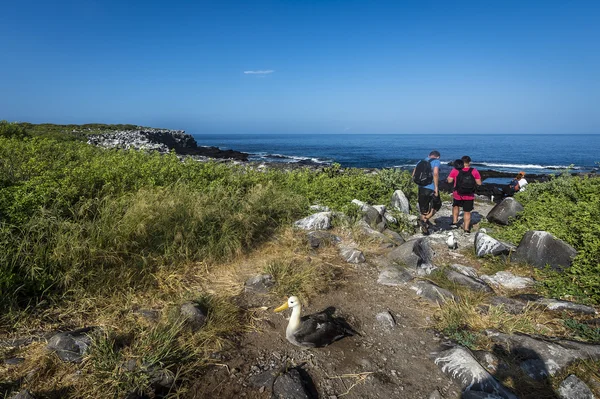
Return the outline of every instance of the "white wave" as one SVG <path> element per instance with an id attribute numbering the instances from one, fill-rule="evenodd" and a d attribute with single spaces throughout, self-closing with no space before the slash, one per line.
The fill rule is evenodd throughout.
<path id="1" fill-rule="evenodd" d="M 566 169 L 570 167 L 566 165 L 550 165 L 528 164 L 507 164 L 503 163 L 483 162 L 473 162 L 473 165 L 492 167 L 504 168 L 519 169 Z M 581 169 L 578 167 L 573 167 L 573 169 Z"/>

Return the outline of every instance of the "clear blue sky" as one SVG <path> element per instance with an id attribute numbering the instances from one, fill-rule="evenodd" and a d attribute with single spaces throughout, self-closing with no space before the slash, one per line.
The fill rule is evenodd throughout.
<path id="1" fill-rule="evenodd" d="M 196 133 L 600 133 L 600 1 L 388 1 L 336 1 L 332 0 L 230 1 L 20 0 L 3 2 L 0 8 L 0 120 L 63 123 L 128 123 L 182 129 Z"/>

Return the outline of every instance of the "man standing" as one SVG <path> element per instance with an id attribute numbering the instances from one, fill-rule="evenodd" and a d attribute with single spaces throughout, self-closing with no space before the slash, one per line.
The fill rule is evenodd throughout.
<path id="1" fill-rule="evenodd" d="M 439 159 L 441 154 L 438 151 L 434 150 L 430 152 L 429 157 L 419 162 L 413 171 L 413 180 L 419 185 L 418 194 L 418 202 L 420 213 L 419 225 L 423 234 L 428 236 L 429 232 L 428 226 L 429 220 L 441 207 L 441 202 L 438 187 L 440 163 Z"/>
<path id="2" fill-rule="evenodd" d="M 460 208 L 462 207 L 463 211 L 463 217 L 464 221 L 463 226 L 465 233 L 470 233 L 471 212 L 474 208 L 474 200 L 476 187 L 482 184 L 480 173 L 474 168 L 470 168 L 471 158 L 468 156 L 463 156 L 462 159 L 464 166 L 461 170 L 454 168 L 450 173 L 447 180 L 449 184 L 454 182 L 453 201 L 453 207 L 452 211 L 453 221 L 450 228 L 457 228 Z"/>

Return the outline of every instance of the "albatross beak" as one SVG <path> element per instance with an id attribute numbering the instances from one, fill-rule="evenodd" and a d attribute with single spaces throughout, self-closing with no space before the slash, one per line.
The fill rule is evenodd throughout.
<path id="1" fill-rule="evenodd" d="M 287 300 L 284 304 L 279 307 L 275 309 L 274 308 L 274 312 L 280 312 L 285 310 L 289 308 L 289 306 Z"/>

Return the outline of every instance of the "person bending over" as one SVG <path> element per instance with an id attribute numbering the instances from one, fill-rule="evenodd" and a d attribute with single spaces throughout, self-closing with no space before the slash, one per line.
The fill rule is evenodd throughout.
<path id="1" fill-rule="evenodd" d="M 458 228 L 458 221 L 460 208 L 463 208 L 463 228 L 466 233 L 470 233 L 471 223 L 471 213 L 474 208 L 475 189 L 482 184 L 480 173 L 474 168 L 470 168 L 471 158 L 468 156 L 464 156 L 460 159 L 463 161 L 463 168 L 459 170 L 455 168 L 450 173 L 447 179 L 448 183 L 454 183 L 452 216 L 453 220 L 450 228 Z"/>

